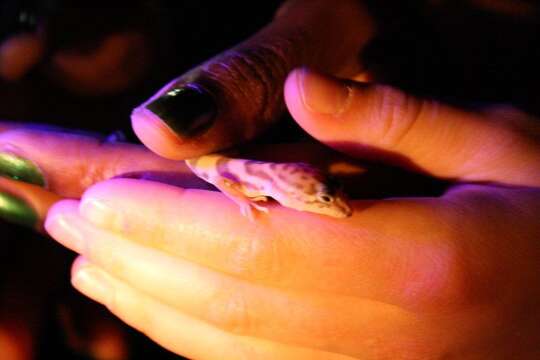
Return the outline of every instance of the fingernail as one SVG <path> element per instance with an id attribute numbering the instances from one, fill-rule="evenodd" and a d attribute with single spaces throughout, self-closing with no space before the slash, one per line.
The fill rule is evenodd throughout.
<path id="1" fill-rule="evenodd" d="M 101 227 L 110 228 L 121 227 L 120 223 L 121 219 L 117 215 L 109 206 L 105 205 L 102 201 L 92 198 L 85 197 L 81 200 L 80 207 L 80 212 L 83 216 L 94 224 Z"/>
<path id="2" fill-rule="evenodd" d="M 146 108 L 152 112 L 165 122 L 174 132 L 183 137 L 192 137 L 203 133 L 211 127 L 215 119 L 217 110 L 214 100 L 210 94 L 206 91 L 197 86 L 188 84 L 180 88 L 172 89 L 146 106 Z"/>
<path id="3" fill-rule="evenodd" d="M 114 290 L 104 273 L 92 265 L 84 258 L 78 258 L 73 267 L 72 274 L 72 284 L 77 290 L 96 301 L 106 305 L 110 304 Z"/>
<path id="4" fill-rule="evenodd" d="M 11 223 L 26 226 L 32 228 L 36 227 L 39 218 L 37 212 L 28 204 L 23 200 L 11 194 L 0 192 L 0 218 Z"/>
<path id="5" fill-rule="evenodd" d="M 309 110 L 313 112 L 325 115 L 332 115 L 336 116 L 342 113 L 348 107 L 350 99 L 352 95 L 352 87 L 345 85 L 334 79 L 305 69 L 300 69 L 297 75 L 298 88 L 299 88 L 301 97 L 305 107 Z"/>
<path id="6" fill-rule="evenodd" d="M 36 164 L 31 161 L 9 152 L 0 152 L 0 176 L 4 176 L 16 180 L 45 187 L 45 180 L 43 174 Z"/>
<path id="7" fill-rule="evenodd" d="M 60 214 L 49 215 L 45 222 L 45 228 L 50 235 L 57 241 L 66 247 L 80 254 L 84 253 L 86 249 L 86 242 L 82 233 L 78 230 L 76 222 L 68 215 Z"/>

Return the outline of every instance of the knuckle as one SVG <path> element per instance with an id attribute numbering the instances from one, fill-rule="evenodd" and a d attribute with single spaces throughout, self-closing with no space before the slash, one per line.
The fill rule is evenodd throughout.
<path id="1" fill-rule="evenodd" d="M 467 243 L 467 238 L 472 235 L 464 231 L 463 218 L 459 211 L 451 211 L 446 214 L 438 214 L 441 216 L 426 231 L 434 241 L 429 245 L 422 244 L 415 251 L 414 260 L 405 275 L 407 279 L 404 284 L 405 296 L 412 307 L 426 311 L 437 309 L 443 309 L 448 310 L 468 307 L 479 302 L 485 294 L 485 289 L 482 284 L 483 272 L 471 255 Z"/>
<path id="2" fill-rule="evenodd" d="M 199 76 L 209 82 L 209 88 L 218 92 L 223 92 L 226 100 L 233 101 L 236 105 L 241 106 L 243 112 L 250 118 L 258 117 L 263 121 L 269 121 L 274 119 L 279 111 L 285 109 L 282 97 L 283 85 L 286 77 L 293 67 L 299 63 L 300 51 L 297 45 L 302 39 L 302 34 L 291 34 L 284 36 L 269 36 L 261 35 L 256 38 L 257 42 L 250 40 L 217 56 L 201 66 Z"/>
<path id="3" fill-rule="evenodd" d="M 273 239 L 269 242 L 267 237 L 254 235 L 250 238 L 236 246 L 230 258 L 233 270 L 237 274 L 241 275 L 244 278 L 252 279 L 265 282 L 276 282 L 284 276 L 284 271 L 283 257 L 281 253 L 279 240 Z"/>
<path id="4" fill-rule="evenodd" d="M 212 61 L 203 69 L 207 74 L 219 83 L 230 98 L 237 103 L 244 104 L 245 111 L 264 120 L 273 119 L 275 109 L 281 106 L 281 84 L 288 71 L 281 54 L 272 47 L 258 46 L 232 49 L 219 56 L 216 61 Z"/>
<path id="5" fill-rule="evenodd" d="M 376 85 L 370 89 L 369 97 L 371 113 L 369 117 L 370 121 L 370 133 L 376 143 L 390 149 L 398 148 L 405 140 L 408 134 L 412 132 L 427 104 L 425 102 L 408 95 L 398 89 L 385 85 Z"/>
<path id="6" fill-rule="evenodd" d="M 230 333 L 240 335 L 245 335 L 252 334 L 255 329 L 255 323 L 252 311 L 242 291 L 235 292 L 223 285 L 220 290 L 213 295 L 210 300 L 207 314 L 209 321 L 219 328 Z"/>

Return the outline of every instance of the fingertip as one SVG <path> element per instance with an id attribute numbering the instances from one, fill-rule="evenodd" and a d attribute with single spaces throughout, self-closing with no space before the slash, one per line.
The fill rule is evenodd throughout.
<path id="1" fill-rule="evenodd" d="M 53 224 L 57 218 L 67 213 L 77 213 L 79 208 L 79 201 L 67 199 L 68 200 L 61 200 L 52 205 L 49 210 L 47 214 L 47 218 L 45 224 L 45 228 Z"/>
<path id="2" fill-rule="evenodd" d="M 55 204 L 50 210 L 44 225 L 44 227 L 49 235 L 65 247 L 79 253 L 82 253 L 85 247 L 85 242 L 83 234 L 79 228 L 80 222 L 77 217 L 79 210 L 79 202 L 74 200 L 64 200 Z"/>
<path id="3" fill-rule="evenodd" d="M 303 101 L 302 103 L 299 83 L 300 83 L 299 77 L 302 70 L 300 67 L 291 71 L 288 76 L 285 82 L 284 89 L 284 99 L 287 107 L 291 115 L 296 119 L 300 118 L 304 110 Z"/>
<path id="4" fill-rule="evenodd" d="M 141 105 L 133 110 L 131 116 L 132 128 L 137 136 L 145 146 L 155 153 L 163 157 L 176 160 L 183 159 L 185 154 L 179 151 L 184 143 L 161 119 L 143 105 Z"/>
<path id="5" fill-rule="evenodd" d="M 294 119 L 309 133 L 313 136 L 320 139 L 321 135 L 327 134 L 329 130 L 340 128 L 343 124 L 344 117 L 342 115 L 348 110 L 351 105 L 353 94 L 353 88 L 342 80 L 325 75 L 306 68 L 300 68 L 292 71 L 287 78 L 284 91 L 285 95 L 285 101 L 290 112 Z"/>
<path id="6" fill-rule="evenodd" d="M 74 261 L 71 267 L 71 278 L 73 278 L 84 268 L 91 266 L 91 264 L 88 260 L 88 259 L 81 255 L 79 255 Z"/>

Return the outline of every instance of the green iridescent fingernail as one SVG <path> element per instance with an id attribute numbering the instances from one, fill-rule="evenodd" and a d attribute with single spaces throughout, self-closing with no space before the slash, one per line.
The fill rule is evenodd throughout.
<path id="1" fill-rule="evenodd" d="M 0 192 L 0 218 L 12 223 L 29 227 L 35 228 L 39 218 L 37 213 L 31 206 L 21 199 L 11 194 Z"/>
<path id="2" fill-rule="evenodd" d="M 16 180 L 45 187 L 45 180 L 43 174 L 36 164 L 29 160 L 23 158 L 12 153 L 6 152 L 0 152 L 0 176 L 4 176 Z"/>

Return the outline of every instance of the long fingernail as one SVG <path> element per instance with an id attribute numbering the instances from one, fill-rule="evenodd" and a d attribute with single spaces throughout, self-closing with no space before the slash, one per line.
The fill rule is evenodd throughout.
<path id="1" fill-rule="evenodd" d="M 325 115 L 332 115 L 336 116 L 340 114 L 347 108 L 352 92 L 352 88 L 343 84 L 332 78 L 304 69 L 300 69 L 297 74 L 297 81 L 303 103 L 308 110 L 313 112 Z"/>
<path id="2" fill-rule="evenodd" d="M 0 218 L 8 222 L 33 228 L 36 228 L 39 218 L 37 212 L 27 203 L 23 200 L 11 194 L 0 192 Z"/>
<path id="3" fill-rule="evenodd" d="M 16 180 L 45 187 L 45 180 L 43 174 L 36 164 L 29 160 L 23 158 L 12 153 L 6 152 L 0 152 L 0 176 L 4 176 Z"/>
<path id="4" fill-rule="evenodd" d="M 202 134 L 211 127 L 214 122 L 217 111 L 216 105 L 211 95 L 206 91 L 197 86 L 188 84 L 180 88 L 173 89 L 146 105 L 146 108 L 152 112 L 165 122 L 174 132 L 183 137 L 191 137 Z"/>

